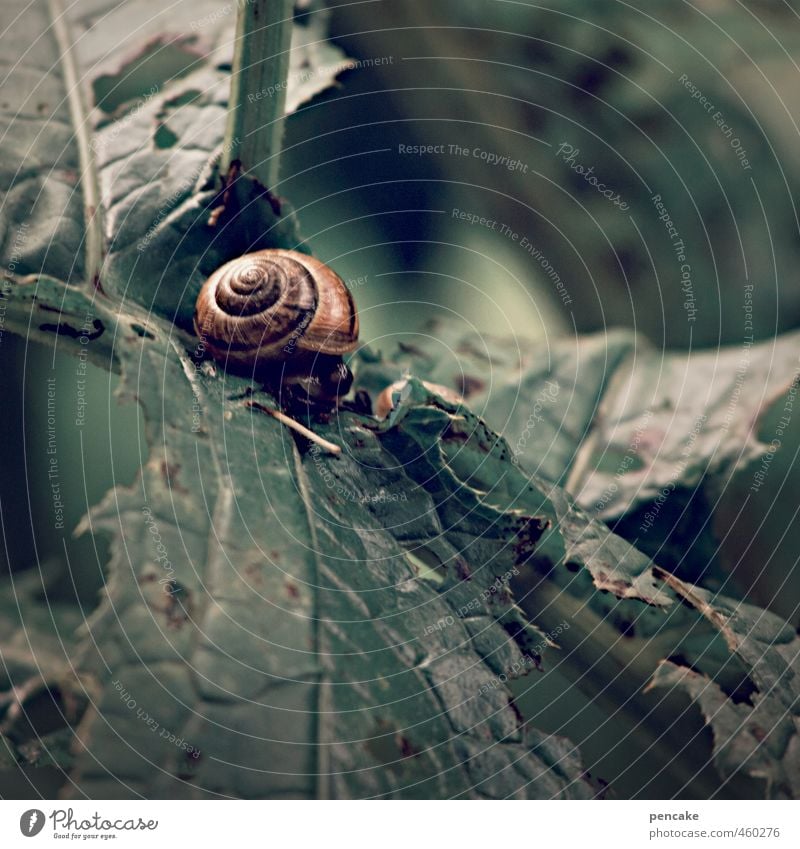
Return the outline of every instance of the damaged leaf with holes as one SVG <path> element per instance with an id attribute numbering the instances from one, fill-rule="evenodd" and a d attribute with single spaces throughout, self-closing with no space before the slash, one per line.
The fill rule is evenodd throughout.
<path id="1" fill-rule="evenodd" d="M 249 382 L 195 363 L 166 326 L 125 349 L 123 371 L 146 376 L 137 387 L 145 410 L 157 403 L 162 414 L 147 419 L 153 455 L 135 486 L 115 489 L 83 528 L 113 534 L 113 553 L 105 599 L 91 619 L 78 664 L 81 676 L 93 681 L 99 696 L 80 722 L 76 766 L 70 776 L 82 793 L 95 797 L 142 793 L 170 797 L 590 797 L 599 789 L 584 775 L 570 743 L 526 727 L 500 677 L 533 670 L 550 641 L 523 617 L 511 598 L 508 582 L 515 565 L 526 558 L 547 520 L 487 507 L 467 530 L 447 527 L 450 518 L 398 460 L 406 449 L 376 430 L 373 418 L 344 413 L 329 437 L 346 441 L 344 456 L 332 458 L 294 440 L 278 422 L 258 409 Z M 504 520 L 482 549 L 467 546 L 467 537 L 499 515 Z M 201 427 L 194 433 L 187 410 L 201 409 Z M 541 498 L 530 497 L 529 510 L 545 509 Z M 380 497 L 387 492 L 405 496 L 395 502 Z M 161 375 L 172 389 L 163 395 Z"/>
<path id="2" fill-rule="evenodd" d="M 733 698 L 720 687 L 718 683 L 691 666 L 669 661 L 660 664 L 651 684 L 654 688 L 683 690 L 699 706 L 714 735 L 714 760 L 726 780 L 741 770 L 764 784 L 766 797 L 778 799 L 796 799 L 800 793 L 800 639 L 795 629 L 774 614 L 685 583 L 669 575 L 667 581 L 687 604 L 698 610 L 723 637 L 730 653 L 744 668 L 751 685 L 749 692 L 739 698 Z"/>
<path id="3" fill-rule="evenodd" d="M 732 580 L 737 591 L 753 587 L 761 606 L 772 606 L 786 618 L 795 617 L 800 598 L 800 583 L 792 577 L 795 554 L 792 535 L 797 525 L 794 506 L 782 493 L 800 486 L 794 456 L 800 445 L 797 393 L 800 369 L 797 353 L 800 335 L 794 331 L 763 342 L 708 351 L 665 353 L 627 330 L 540 343 L 467 332 L 459 322 L 438 321 L 430 330 L 430 337 L 402 347 L 398 356 L 384 363 L 366 357 L 360 368 L 361 385 L 372 392 L 391 382 L 401 370 L 461 392 L 471 408 L 506 438 L 513 456 L 543 480 L 566 488 L 583 508 L 682 579 L 718 587 Z M 460 368 L 456 371 L 441 354 L 441 343 L 456 352 Z M 758 563 L 758 575 L 746 570 L 749 562 Z"/>
<path id="4" fill-rule="evenodd" d="M 92 285 L 97 291 L 151 308 L 188 328 L 198 287 L 214 268 L 249 249 L 300 246 L 291 207 L 270 190 L 241 179 L 234 198 L 223 196 L 224 182 L 215 165 L 223 145 L 235 26 L 235 3 L 223 7 L 215 0 L 182 0 L 166 8 L 155 0 L 111 3 L 96 9 L 85 5 L 11 0 L 5 11 L 11 26 L 3 33 L 4 57 L 11 72 L 0 108 L 0 127 L 4 136 L 4 160 L 0 175 L 0 255 L 12 326 L 24 320 L 24 305 L 16 316 L 16 298 L 37 298 L 46 306 L 52 299 L 36 290 L 55 281 L 72 285 Z M 287 115 L 325 89 L 348 64 L 342 52 L 326 41 L 322 14 L 295 23 L 287 92 Z M 241 205 L 249 208 L 236 227 L 229 226 Z"/>

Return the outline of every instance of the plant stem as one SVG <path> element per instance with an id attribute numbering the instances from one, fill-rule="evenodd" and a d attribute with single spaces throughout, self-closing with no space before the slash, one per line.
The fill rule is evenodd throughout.
<path id="1" fill-rule="evenodd" d="M 87 117 L 88 113 L 83 97 L 75 47 L 61 0 L 50 0 L 49 5 L 53 31 L 60 54 L 61 69 L 79 158 L 86 233 L 84 242 L 86 255 L 85 264 L 85 281 L 92 286 L 99 280 L 103 258 L 103 224 L 99 182 L 91 144 L 90 122 Z"/>
<path id="2" fill-rule="evenodd" d="M 241 172 L 258 180 L 265 188 L 270 189 L 277 183 L 293 23 L 293 0 L 237 0 L 237 28 L 225 140 L 221 164 L 222 173 L 227 174 L 235 161 L 241 163 Z"/>
<path id="3" fill-rule="evenodd" d="M 246 406 L 250 408 L 255 409 L 274 418 L 289 428 L 300 434 L 310 441 L 318 445 L 330 453 L 338 456 L 342 451 L 341 447 L 321 437 L 292 418 L 279 410 L 272 409 L 254 401 L 247 401 Z"/>
<path id="4" fill-rule="evenodd" d="M 323 448 L 330 453 L 336 455 L 341 454 L 341 447 L 319 436 L 292 418 L 279 411 L 263 407 L 262 409 L 281 423 L 293 430 L 299 433 L 307 439 Z"/>

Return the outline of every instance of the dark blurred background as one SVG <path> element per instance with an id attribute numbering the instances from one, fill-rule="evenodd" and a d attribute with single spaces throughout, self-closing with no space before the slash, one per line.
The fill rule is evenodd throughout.
<path id="1" fill-rule="evenodd" d="M 800 315 L 800 290 L 793 279 L 800 255 L 797 209 L 798 135 L 800 18 L 790 3 L 714 0 L 624 3 L 613 0 L 558 0 L 546 5 L 479 0 L 348 3 L 330 0 L 332 35 L 351 57 L 376 64 L 343 74 L 339 91 L 327 93 L 289 122 L 284 191 L 302 211 L 303 227 L 315 248 L 355 274 L 389 275 L 358 294 L 362 309 L 399 295 L 453 307 L 486 329 L 501 330 L 506 319 L 520 332 L 537 333 L 544 317 L 549 329 L 602 330 L 610 325 L 634 327 L 660 346 L 683 347 L 736 343 L 743 338 L 742 295 L 744 284 L 753 283 L 758 338 L 795 326 Z M 566 307 L 541 263 L 503 233 L 452 219 L 454 207 L 504 224 L 536 246 L 564 283 L 572 302 Z M 615 206 L 557 153 L 564 143 L 579 152 L 572 164 L 582 164 L 629 207 Z M 399 145 L 443 145 L 446 152 L 419 156 L 398 153 Z M 485 153 L 523 164 L 525 172 L 487 163 Z M 671 236 L 652 198 L 658 194 L 679 236 Z M 468 149 L 468 156 L 450 155 L 451 144 Z M 684 243 L 686 260 L 678 261 L 677 242 Z"/>

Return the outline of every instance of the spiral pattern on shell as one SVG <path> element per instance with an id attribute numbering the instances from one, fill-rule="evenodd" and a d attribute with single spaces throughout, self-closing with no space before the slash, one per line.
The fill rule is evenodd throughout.
<path id="1" fill-rule="evenodd" d="M 312 257 L 293 251 L 273 249 L 247 254 L 223 265 L 208 278 L 199 293 L 194 316 L 195 330 L 209 351 L 220 361 L 251 367 L 288 360 L 297 355 L 312 353 L 340 356 L 355 349 L 358 338 L 358 317 L 351 294 L 339 276 L 326 265 Z"/>

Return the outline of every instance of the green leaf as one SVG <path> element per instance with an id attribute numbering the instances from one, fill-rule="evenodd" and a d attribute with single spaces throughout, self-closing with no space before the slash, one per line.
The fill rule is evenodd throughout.
<path id="1" fill-rule="evenodd" d="M 464 393 L 470 404 L 507 436 L 506 464 L 500 471 L 487 463 L 482 485 L 489 492 L 509 476 L 508 468 L 531 467 L 544 477 L 539 486 L 558 504 L 553 480 L 575 486 L 589 512 L 604 517 L 653 509 L 654 495 L 670 482 L 677 497 L 697 490 L 713 503 L 732 478 L 750 475 L 766 448 L 761 434 L 774 426 L 775 409 L 782 413 L 796 386 L 797 334 L 791 334 L 757 346 L 692 355 L 659 354 L 627 332 L 559 341 L 548 346 L 522 345 L 468 333 L 455 324 L 439 323 L 426 334 L 426 341 L 403 346 L 395 361 L 365 356 L 359 364 L 358 386 L 374 393 L 406 371 Z M 684 750 L 674 698 L 663 702 L 641 695 L 658 661 L 664 670 L 675 665 L 664 658 L 691 664 L 691 670 L 681 669 L 681 678 L 715 684 L 708 690 L 741 714 L 740 699 L 748 697 L 751 655 L 732 658 L 718 630 L 688 614 L 688 606 L 666 607 L 666 616 L 629 599 L 647 600 L 654 573 L 647 567 L 634 580 L 617 566 L 632 562 L 618 536 L 611 535 L 600 545 L 581 511 L 560 511 L 555 526 L 562 537 L 580 541 L 587 553 L 580 561 L 568 547 L 566 558 L 553 557 L 543 539 L 514 588 L 525 612 L 545 630 L 564 617 L 572 624 L 563 639 L 566 668 L 591 696 L 617 713 L 629 713 L 632 732 L 649 745 L 672 745 L 682 752 L 681 761 L 695 761 L 679 778 L 688 785 L 703 768 L 703 753 Z M 742 762 L 741 746 L 726 747 L 724 729 L 717 730 L 717 748 L 729 753 L 726 759 L 715 758 L 723 777 L 757 774 Z M 778 745 L 758 750 L 775 785 L 789 762 Z M 775 693 L 767 703 L 772 713 L 793 696 L 775 674 Z M 696 550 L 687 557 L 683 549 L 685 571 L 708 562 Z M 752 606 L 752 616 L 777 623 L 775 615 Z M 611 590 L 621 601 L 602 596 L 596 590 Z M 458 361 L 441 356 L 441 348 L 454 352 Z M 669 557 L 669 551 L 660 547 L 656 558 Z M 633 562 L 648 562 L 637 550 Z M 670 576 L 672 588 L 685 585 Z M 680 551 L 682 537 L 676 535 L 675 549 Z M 600 501 L 615 505 L 603 511 Z M 782 623 L 783 635 L 794 630 Z"/>
<path id="2" fill-rule="evenodd" d="M 789 333 L 766 342 L 693 353 L 659 351 L 634 334 L 624 331 L 535 344 L 468 333 L 459 323 L 438 322 L 425 340 L 405 347 L 395 361 L 363 363 L 359 384 L 374 393 L 406 371 L 463 393 L 470 407 L 506 438 L 515 459 L 544 480 L 566 488 L 589 514 L 600 518 L 666 568 L 690 569 L 712 563 L 729 526 L 714 520 L 723 508 L 734 509 L 723 496 L 733 483 L 745 482 L 738 495 L 755 510 L 752 488 L 758 489 L 783 441 L 791 451 L 797 426 L 793 413 L 797 389 L 799 332 Z"/>
<path id="3" fill-rule="evenodd" d="M 415 427 L 435 408 L 417 405 L 409 409 L 409 432 L 400 442 L 375 429 L 376 420 L 346 413 L 319 431 L 346 445 L 344 457 L 332 457 L 295 445 L 288 432 L 262 408 L 272 402 L 244 381 L 193 361 L 171 330 L 150 324 L 151 336 L 124 347 L 123 375 L 138 362 L 138 394 L 148 416 L 152 455 L 136 487 L 115 490 L 87 520 L 84 528 L 114 533 L 114 553 L 104 602 L 93 617 L 80 669 L 93 675 L 100 694 L 80 728 L 85 752 L 73 777 L 81 791 L 94 797 L 146 793 L 158 796 L 436 796 L 546 797 L 592 795 L 569 745 L 525 728 L 499 676 L 528 673 L 550 640 L 528 625 L 509 597 L 507 578 L 535 543 L 541 522 L 534 514 L 486 507 L 475 527 L 501 518 L 502 526 L 488 535 L 485 551 L 465 552 L 461 536 L 444 533 L 435 501 L 409 474 L 399 455 L 414 448 Z M 549 510 L 540 494 L 531 493 L 525 508 Z M 512 533 L 516 548 L 502 544 L 504 533 Z"/>
<path id="4" fill-rule="evenodd" d="M 445 402 L 413 378 L 387 422 L 345 411 L 329 423 L 309 422 L 320 435 L 344 445 L 344 456 L 328 456 L 291 437 L 266 411 L 273 402 L 246 382 L 188 356 L 193 342 L 151 325 L 152 337 L 126 346 L 124 356 L 139 364 L 138 394 L 146 411 L 156 404 L 160 415 L 149 417 L 152 458 L 135 488 L 114 490 L 85 526 L 114 533 L 114 555 L 106 600 L 92 621 L 82 673 L 92 673 L 101 695 L 81 726 L 84 755 L 72 779 L 89 796 L 125 794 L 279 796 L 551 796 L 589 793 L 576 766 L 566 774 L 552 771 L 569 746 L 523 728 L 502 682 L 538 668 L 544 648 L 561 640 L 551 622 L 546 631 L 521 615 L 508 590 L 509 579 L 533 568 L 540 573 L 535 592 L 575 597 L 604 620 L 632 619 L 641 638 L 666 634 L 656 649 L 716 656 L 702 629 L 689 640 L 697 620 L 661 585 L 647 558 L 574 506 L 561 491 L 524 473 L 511 459 L 509 446 L 468 409 Z M 102 657 L 91 659 L 92 646 L 100 645 Z M 578 623 L 565 617 L 564 632 Z"/>

